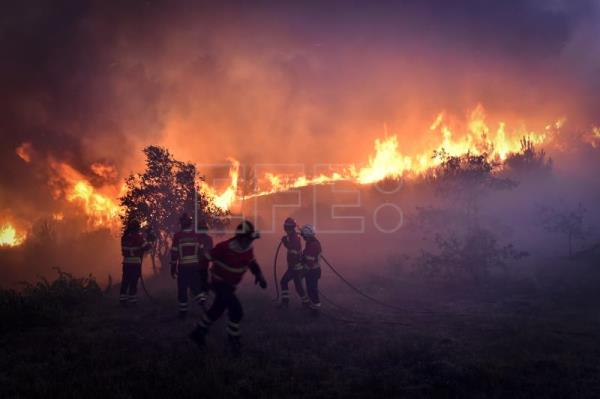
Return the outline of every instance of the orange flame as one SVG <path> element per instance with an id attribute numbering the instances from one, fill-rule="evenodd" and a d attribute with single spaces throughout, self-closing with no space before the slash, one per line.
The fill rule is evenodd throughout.
<path id="1" fill-rule="evenodd" d="M 450 155 L 456 156 L 468 153 L 477 154 L 486 154 L 491 159 L 503 161 L 512 153 L 520 151 L 522 138 L 526 136 L 533 144 L 547 143 L 566 121 L 562 119 L 549 124 L 540 134 L 519 128 L 508 131 L 507 123 L 501 122 L 496 126 L 488 126 L 484 108 L 479 104 L 469 114 L 463 129 L 458 129 L 449 121 L 446 112 L 439 113 L 430 125 L 428 131 L 437 135 L 437 140 L 416 153 L 406 154 L 401 151 L 401 143 L 396 135 L 374 140 L 374 152 L 369 156 L 366 165 L 352 164 L 345 166 L 331 166 L 327 173 L 311 176 L 305 175 L 277 173 L 270 171 L 257 176 L 257 190 L 252 194 L 245 194 L 246 198 L 255 197 L 311 185 L 325 184 L 337 181 L 347 181 L 359 184 L 371 184 L 388 178 L 415 177 L 438 165 L 440 160 L 432 157 L 433 150 L 443 150 Z M 55 176 L 50 182 L 56 198 L 63 198 L 72 203 L 79 205 L 87 217 L 90 226 L 95 228 L 102 227 L 115 228 L 119 226 L 121 210 L 117 198 L 124 193 L 125 186 L 111 185 L 96 188 L 86 177 L 66 163 L 50 160 L 50 167 Z M 231 158 L 226 188 L 219 189 L 205 182 L 199 182 L 200 190 L 214 201 L 215 205 L 224 210 L 229 210 L 241 200 L 238 190 L 240 162 Z M 111 179 L 118 175 L 117 170 L 112 166 L 99 163 L 90 165 L 90 170 L 98 176 Z M 19 155 L 25 160 L 32 150 L 31 146 L 23 145 Z M 594 137 L 600 138 L 600 128 L 593 129 Z"/>
<path id="2" fill-rule="evenodd" d="M 28 142 L 23 142 L 20 146 L 16 148 L 15 152 L 21 159 L 27 163 L 31 162 L 33 150 L 32 143 Z"/>
<path id="3" fill-rule="evenodd" d="M 591 132 L 591 133 L 585 135 L 584 137 L 584 141 L 588 143 L 594 148 L 600 148 L 600 127 L 592 127 Z"/>
<path id="4" fill-rule="evenodd" d="M 0 227 L 0 247 L 15 247 L 20 245 L 24 242 L 26 238 L 26 234 L 18 234 L 16 229 L 10 223 L 6 223 Z"/>
<path id="5" fill-rule="evenodd" d="M 432 157 L 433 150 L 444 151 L 453 157 L 468 153 L 478 155 L 487 154 L 489 159 L 503 161 L 511 154 L 521 150 L 521 139 L 525 137 L 534 144 L 541 144 L 550 140 L 554 131 L 560 129 L 566 120 L 562 119 L 547 126 L 543 133 L 537 133 L 517 128 L 509 134 L 505 122 L 500 122 L 494 131 L 487 123 L 484 108 L 480 104 L 469 114 L 466 133 L 457 134 L 444 122 L 445 112 L 438 114 L 429 128 L 432 131 L 438 131 L 440 135 L 440 143 L 413 156 L 400 153 L 398 137 L 394 135 L 381 140 L 374 139 L 374 154 L 370 156 L 366 166 L 360 167 L 353 165 L 339 168 L 327 174 L 310 177 L 304 175 L 293 176 L 268 172 L 259 178 L 259 186 L 268 187 L 246 197 L 255 197 L 311 185 L 322 184 L 338 181 L 348 181 L 360 184 L 371 184 L 389 178 L 410 177 L 417 176 L 438 165 L 440 161 Z M 204 185 L 201 190 L 215 198 L 215 202 L 222 210 L 230 209 L 237 199 L 236 194 L 239 162 L 231 159 L 230 184 L 220 196 L 214 188 Z"/>
<path id="6" fill-rule="evenodd" d="M 69 165 L 62 162 L 50 161 L 51 169 L 57 174 L 51 183 L 55 189 L 54 193 L 55 197 L 63 197 L 69 202 L 79 204 L 82 208 L 88 220 L 89 225 L 94 228 L 106 227 L 111 228 L 117 227 L 119 223 L 120 207 L 113 198 L 117 198 L 122 191 L 123 187 L 116 191 L 114 187 L 107 188 L 108 193 L 101 192 L 96 188 L 81 174 Z"/>
<path id="7" fill-rule="evenodd" d="M 230 157 L 231 166 L 229 170 L 229 184 L 220 195 L 216 189 L 212 187 L 207 183 L 203 181 L 200 182 L 200 190 L 206 195 L 213 200 L 214 204 L 221 209 L 228 210 L 237 198 L 240 162 Z"/>

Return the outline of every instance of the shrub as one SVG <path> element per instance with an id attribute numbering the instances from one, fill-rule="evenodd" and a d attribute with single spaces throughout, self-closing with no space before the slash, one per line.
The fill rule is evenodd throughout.
<path id="1" fill-rule="evenodd" d="M 459 279 L 470 278 L 478 283 L 485 280 L 493 269 L 506 271 L 507 263 L 529 255 L 525 252 L 520 252 L 515 249 L 512 244 L 501 246 L 492 232 L 482 228 L 478 227 L 470 229 L 462 236 L 452 233 L 445 236 L 438 234 L 435 241 L 438 251 L 434 253 L 425 251 L 416 259 L 416 269 L 429 277 L 441 277 L 445 279 Z"/>
<path id="2" fill-rule="evenodd" d="M 0 326 L 0 332 L 23 329 L 41 326 L 56 325 L 66 321 L 84 305 L 93 301 L 102 296 L 100 287 L 91 275 L 85 278 L 75 278 L 70 274 L 55 268 L 59 276 L 52 283 L 42 276 L 36 284 L 25 282 L 24 287 L 20 292 L 12 289 L 0 289 L 0 318 L 2 322 Z"/>

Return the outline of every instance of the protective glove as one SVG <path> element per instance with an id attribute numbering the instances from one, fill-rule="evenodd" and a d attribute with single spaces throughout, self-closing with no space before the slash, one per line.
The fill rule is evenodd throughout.
<path id="1" fill-rule="evenodd" d="M 262 289 L 266 289 L 267 287 L 267 282 L 264 277 L 262 273 L 261 273 L 255 276 L 255 285 L 258 284 Z"/>
<path id="2" fill-rule="evenodd" d="M 171 276 L 174 280 L 175 279 L 177 275 L 176 264 L 171 264 Z"/>

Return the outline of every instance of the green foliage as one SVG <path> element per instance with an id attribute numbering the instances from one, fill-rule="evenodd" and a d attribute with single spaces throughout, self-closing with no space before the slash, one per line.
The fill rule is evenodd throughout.
<path id="1" fill-rule="evenodd" d="M 83 305 L 91 302 L 102 296 L 102 292 L 98 284 L 91 275 L 85 278 L 75 278 L 70 274 L 55 268 L 59 276 L 52 283 L 42 276 L 37 283 L 23 283 L 24 287 L 20 292 L 11 289 L 5 290 L 0 288 L 0 316 L 2 320 L 0 332 L 25 329 L 35 327 L 59 324 L 69 319 Z"/>

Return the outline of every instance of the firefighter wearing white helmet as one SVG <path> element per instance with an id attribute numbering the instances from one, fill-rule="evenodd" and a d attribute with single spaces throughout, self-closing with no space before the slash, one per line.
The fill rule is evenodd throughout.
<path id="1" fill-rule="evenodd" d="M 319 297 L 318 282 L 321 276 L 321 270 L 319 260 L 322 251 L 320 242 L 316 237 L 314 226 L 308 224 L 301 227 L 301 235 L 306 244 L 302 254 L 302 260 L 306 271 L 305 275 L 306 285 L 311 308 L 317 315 L 321 305 Z"/>
<path id="2" fill-rule="evenodd" d="M 283 226 L 286 233 L 280 240 L 287 250 L 287 261 L 288 267 L 285 273 L 280 280 L 281 294 L 281 306 L 286 308 L 289 304 L 289 282 L 293 281 L 297 293 L 300 297 L 303 305 L 309 305 L 310 301 L 305 292 L 302 282 L 303 271 L 302 254 L 302 247 L 300 238 L 296 230 L 297 225 L 294 219 L 288 217 L 284 222 Z"/>

